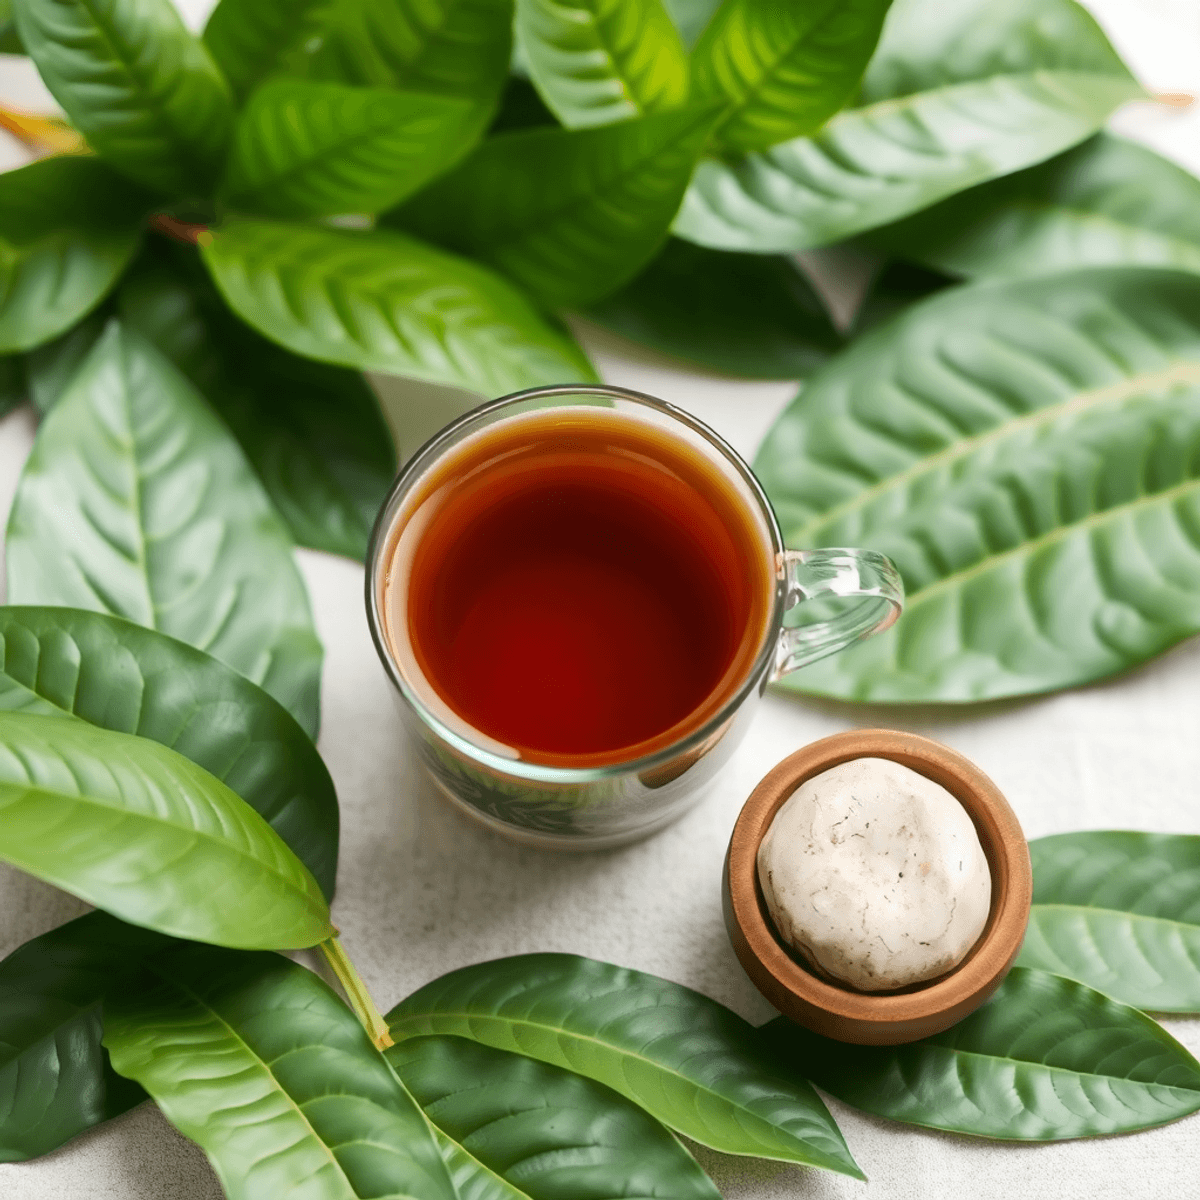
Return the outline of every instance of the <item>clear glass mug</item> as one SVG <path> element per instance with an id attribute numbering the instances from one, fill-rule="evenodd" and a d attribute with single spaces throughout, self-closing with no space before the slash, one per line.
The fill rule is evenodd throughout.
<path id="1" fill-rule="evenodd" d="M 770 682 L 890 626 L 900 614 L 904 589 L 894 565 L 885 556 L 869 550 L 834 548 L 787 551 L 770 503 L 748 465 L 719 435 L 687 413 L 652 397 L 615 387 L 563 385 L 520 392 L 482 405 L 441 430 L 405 465 L 381 509 L 371 539 L 366 570 L 366 607 L 372 638 L 395 689 L 399 710 L 415 751 L 441 793 L 458 809 L 496 831 L 526 844 L 565 849 L 601 849 L 637 840 L 667 825 L 700 801 L 743 737 L 757 703 Z M 761 533 L 762 565 L 774 597 L 756 656 L 716 713 L 669 745 L 643 757 L 594 767 L 553 766 L 497 753 L 493 740 L 471 730 L 411 667 L 413 655 L 404 651 L 408 635 L 388 585 L 401 536 L 420 537 L 421 487 L 437 465 L 468 439 L 533 410 L 607 407 L 681 441 L 718 471 Z M 785 616 L 804 601 L 838 601 L 829 617 L 801 625 L 786 623 Z"/>

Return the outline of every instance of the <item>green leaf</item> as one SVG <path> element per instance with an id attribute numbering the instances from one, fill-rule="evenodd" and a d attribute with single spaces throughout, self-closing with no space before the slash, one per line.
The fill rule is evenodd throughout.
<path id="1" fill-rule="evenodd" d="M 532 84 L 520 76 L 512 75 L 506 82 L 496 114 L 488 131 L 489 136 L 514 130 L 556 125 L 555 117 L 545 105 Z"/>
<path id="2" fill-rule="evenodd" d="M 613 331 L 664 352 L 718 371 L 753 378 L 802 379 L 823 363 L 842 344 L 818 295 L 793 263 L 784 257 L 730 254 L 671 239 L 647 268 L 618 292 L 584 310 L 586 316 Z"/>
<path id="3" fill-rule="evenodd" d="M 826 244 L 896 220 L 966 188 L 1044 160 L 1095 133 L 1118 104 L 1144 95 L 1090 16 L 1070 0 L 1012 0 L 999 6 L 990 0 L 895 0 L 856 106 L 839 112 L 813 137 L 795 139 L 730 162 L 706 160 L 700 164 L 674 227 L 678 235 L 712 247 L 759 252 L 788 252 Z"/>
<path id="4" fill-rule="evenodd" d="M 872 243 L 948 272 L 964 276 L 1010 276 L 1040 274 L 1087 265 L 1162 265 L 1200 273 L 1200 179 L 1142 146 L 1103 133 L 1083 145 L 1048 162 L 970 190 L 872 235 Z"/>
<path id="5" fill-rule="evenodd" d="M 814 0 L 798 5 L 779 4 L 777 0 L 726 0 L 706 27 L 692 54 L 695 94 L 727 98 L 729 104 L 715 131 L 715 140 L 728 151 L 761 150 L 793 137 L 812 134 L 850 99 L 878 42 L 883 21 L 892 0 Z"/>
<path id="6" fill-rule="evenodd" d="M 1039 971 L 1015 967 L 988 1003 L 949 1030 L 930 1039 L 902 1046 L 853 1046 L 819 1037 L 779 1017 L 763 1029 L 778 1057 L 838 1099 L 864 1111 L 910 1124 L 1001 1139 L 1044 1141 L 1126 1132 L 1161 1125 L 1200 1109 L 1200 1063 L 1150 1018 L 1081 984 Z"/>
<path id="7" fill-rule="evenodd" d="M 137 250 L 145 197 L 94 157 L 51 157 L 0 175 L 0 355 L 31 349 L 62 334 L 94 308 L 110 290 Z"/>
<path id="8" fill-rule="evenodd" d="M 207 949 L 192 948 L 151 960 L 144 990 L 130 993 L 106 1006 L 106 1042 L 117 1070 L 143 1084 L 172 1123 L 206 1152 L 229 1200 L 256 1200 L 284 1196 L 315 1200 L 351 1200 L 374 1197 L 402 1200 L 458 1200 L 422 1113 L 347 1008 L 316 975 L 278 956 L 233 954 Z"/>
<path id="9" fill-rule="evenodd" d="M 682 42 L 660 0 L 516 0 L 516 27 L 533 80 L 555 116 L 570 129 L 606 124 L 682 105 L 688 97 L 688 60 Z"/>
<path id="10" fill-rule="evenodd" d="M 203 33 L 203 42 L 240 102 L 261 82 L 276 73 L 287 69 L 289 58 L 295 56 L 306 43 L 322 36 L 334 0 L 244 0 L 219 0 L 209 17 Z"/>
<path id="11" fill-rule="evenodd" d="M 51 1151 L 83 1131 L 124 1112 L 147 1098 L 143 1089 L 113 1072 L 101 1044 L 103 1030 L 101 1005 L 109 990 L 137 967 L 142 957 L 166 944 L 160 935 L 129 926 L 102 912 L 93 912 L 26 943 L 0 962 L 0 1162 L 23 1161 Z"/>
<path id="12" fill-rule="evenodd" d="M 588 304 L 621 286 L 652 257 L 666 236 L 715 113 L 709 108 L 663 113 L 600 128 L 572 131 L 550 128 L 506 134 L 486 142 L 459 167 L 430 186 L 393 215 L 394 222 L 430 240 L 489 262 L 517 280 L 545 305 L 552 307 Z"/>
<path id="13" fill-rule="evenodd" d="M 25 51 L 15 27 L 12 12 L 12 0 L 0 0 L 0 54 L 24 55 Z"/>
<path id="14" fill-rule="evenodd" d="M 0 606 L 0 710 L 73 717 L 97 727 L 151 739 L 187 757 L 234 791 L 267 821 L 313 874 L 326 896 L 332 897 L 336 874 L 339 822 L 337 798 L 331 778 L 311 740 L 280 704 L 237 672 L 186 644 L 116 617 L 73 609 Z"/>
<path id="15" fill-rule="evenodd" d="M 549 1064 L 456 1037 L 418 1037 L 386 1050 L 384 1055 L 440 1134 L 439 1141 L 460 1200 L 609 1200 L 613 1197 L 670 1196 L 674 1200 L 719 1200 L 719 1193 L 692 1157 L 664 1127 L 609 1088 Z"/>
<path id="16" fill-rule="evenodd" d="M 1137 1008 L 1168 1012 L 1200 1012 L 1200 836 L 1103 831 L 1057 835 L 1030 842 L 1036 892 L 1028 929 L 1018 962 L 1023 966 L 1039 967 L 1080 981 Z"/>
<path id="17" fill-rule="evenodd" d="M 333 935 L 327 903 L 311 874 L 260 816 L 224 784 L 180 754 L 150 740 L 56 717 L 0 712 L 0 858 L 127 921 L 166 934 L 240 948 L 294 949 L 314 945 Z"/>
<path id="18" fill-rule="evenodd" d="M 281 79 L 269 82 L 253 93 L 237 121 L 223 192 L 230 205 L 247 211 L 282 216 L 308 217 L 346 213 L 373 213 L 395 205 L 462 157 L 482 131 L 481 118 L 487 114 L 471 101 L 454 97 Z"/>
<path id="19" fill-rule="evenodd" d="M 388 87 L 469 97 L 491 105 L 507 78 L 511 48 L 513 0 L 336 0 L 321 37 L 312 39 L 288 62 L 289 71 L 318 79 L 375 87 Z"/>
<path id="20" fill-rule="evenodd" d="M 663 0 L 665 7 L 678 30 L 685 46 L 691 49 L 699 39 L 706 26 L 720 6 L 722 0 Z"/>
<path id="21" fill-rule="evenodd" d="M 105 304 L 90 314 L 66 333 L 30 351 L 25 358 L 25 375 L 28 383 L 29 397 L 41 416 L 45 416 L 69 386 L 77 371 L 102 335 L 111 317 L 111 305 Z"/>
<path id="22" fill-rule="evenodd" d="M 18 604 L 58 604 L 116 614 L 198 646 L 261 685 L 287 707 L 311 735 L 316 730 L 321 649 L 313 630 L 304 584 L 293 562 L 291 541 L 232 437 L 187 381 L 151 345 L 112 322 L 40 428 L 20 482 L 9 523 L 6 550 L 9 600 Z"/>
<path id="23" fill-rule="evenodd" d="M 170 0 L 13 0 L 19 33 L 45 84 L 91 147 L 113 166 L 140 183 L 173 197 L 208 194 L 218 175 L 232 121 L 232 103 L 228 86 L 202 44 L 186 29 Z"/>
<path id="24" fill-rule="evenodd" d="M 767 436 L 754 463 L 792 547 L 856 545 L 882 551 L 897 563 L 908 591 L 905 612 L 891 630 L 799 673 L 783 686 L 824 695 L 871 701 L 972 701 L 1073 686 L 1135 665 L 1200 629 L 1200 288 L 1200 279 L 1182 273 L 1142 268 L 1094 268 L 1050 277 L 948 289 L 863 337 L 811 380 Z"/>
<path id="25" fill-rule="evenodd" d="M 25 366 L 20 356 L 0 356 L 0 418 L 25 401 L 28 390 Z"/>
<path id="26" fill-rule="evenodd" d="M 778 1073 L 751 1026 L 724 1007 L 691 990 L 650 975 L 567 954 L 536 954 L 511 957 L 452 971 L 417 991 L 388 1014 L 389 1026 L 396 1041 L 432 1034 L 451 1034 L 517 1052 L 595 1079 L 635 1102 L 672 1129 L 716 1150 L 819 1166 L 863 1179 L 832 1119 L 814 1091 L 804 1081 L 786 1081 Z"/>
<path id="27" fill-rule="evenodd" d="M 360 373 L 300 358 L 255 333 L 231 314 L 193 252 L 164 246 L 153 256 L 145 255 L 119 288 L 118 305 L 123 322 L 146 336 L 188 376 L 231 429 L 298 544 L 363 560 L 374 520 L 396 473 L 396 451 L 376 398 Z"/>
<path id="28" fill-rule="evenodd" d="M 220 228 L 202 254 L 227 303 L 250 325 L 296 353 L 324 361 L 449 384 L 492 396 L 542 384 L 594 380 L 594 370 L 570 338 L 547 322 L 513 286 L 483 267 L 391 231 L 356 232 L 243 219 Z"/>

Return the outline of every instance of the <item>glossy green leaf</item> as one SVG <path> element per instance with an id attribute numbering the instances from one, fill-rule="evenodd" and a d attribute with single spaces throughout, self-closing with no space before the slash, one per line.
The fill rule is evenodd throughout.
<path id="1" fill-rule="evenodd" d="M 145 195 L 92 157 L 63 156 L 46 159 L 0 174 L 0 354 L 29 350 L 64 333 L 102 300 L 137 251 Z"/>
<path id="2" fill-rule="evenodd" d="M 594 380 L 594 371 L 574 342 L 543 318 L 515 288 L 484 267 L 391 231 L 358 232 L 258 221 L 236 221 L 223 226 L 202 253 L 226 301 L 249 325 L 298 354 L 328 362 L 449 384 L 494 396 L 540 384 Z"/>
<path id="3" fill-rule="evenodd" d="M 261 816 L 220 781 L 182 755 L 151 740 L 50 716 L 0 712 L 0 858 L 129 922 L 170 935 L 240 948 L 291 949 L 315 945 L 333 935 L 328 906 L 314 878 Z"/>
<path id="4" fill-rule="evenodd" d="M 114 1073 L 102 1045 L 102 1004 L 107 992 L 135 970 L 144 954 L 163 948 L 165 938 L 125 924 L 102 912 L 93 912 L 26 943 L 0 962 L 0 1162 L 22 1161 L 52 1151 L 84 1130 L 120 1114 L 147 1098 L 142 1088 Z"/>
<path id="5" fill-rule="evenodd" d="M 1200 1109 L 1200 1062 L 1150 1018 L 1081 984 L 1040 971 L 1015 967 L 987 1004 L 949 1030 L 924 1041 L 893 1047 L 852 1046 L 817 1036 L 779 1017 L 763 1030 L 779 1059 L 845 1103 L 875 1114 L 911 1124 L 1002 1139 L 1045 1141 L 1125 1132 L 1162 1125 Z"/>
<path id="6" fill-rule="evenodd" d="M 170 0 L 13 0 L 19 33 L 44 82 L 80 133 L 107 162 L 138 182 L 172 196 L 206 195 L 216 182 L 232 122 L 232 103 L 229 88 L 204 46 L 186 29 Z"/>
<path id="7" fill-rule="evenodd" d="M 688 97 L 688 59 L 679 36 L 660 0 L 516 0 L 516 30 L 526 56 L 531 76 L 551 110 L 568 129 L 607 124 L 681 105 Z"/>
<path id="8" fill-rule="evenodd" d="M 689 49 L 695 45 L 713 15 L 720 6 L 721 0 L 663 0 L 666 9 L 679 32 L 685 46 Z"/>
<path id="9" fill-rule="evenodd" d="M 388 87 L 469 97 L 491 104 L 505 83 L 511 52 L 513 0 L 336 0 L 321 36 L 309 40 L 287 64 L 290 71 L 318 79 L 375 87 Z"/>
<path id="10" fill-rule="evenodd" d="M 962 277 L 1042 274 L 1085 265 L 1161 265 L 1200 273 L 1200 179 L 1142 146 L 1103 133 L 1088 142 L 1048 162 L 960 194 L 872 235 L 872 243 Z"/>
<path id="11" fill-rule="evenodd" d="M 0 54 L 24 55 L 24 49 L 16 30 L 12 12 L 12 0 L 0 0 Z"/>
<path id="12" fill-rule="evenodd" d="M 30 351 L 25 357 L 25 375 L 28 383 L 29 397 L 41 416 L 47 414 L 67 388 L 77 371 L 102 335 L 111 317 L 110 304 L 104 304 L 64 334 Z"/>
<path id="13" fill-rule="evenodd" d="M 305 217 L 347 213 L 373 213 L 395 205 L 461 158 L 482 131 L 480 107 L 465 98 L 280 79 L 267 83 L 253 93 L 237 121 L 223 192 L 229 203 L 239 209 L 271 215 Z"/>
<path id="14" fill-rule="evenodd" d="M 948 289 L 863 337 L 815 376 L 770 432 L 754 462 L 790 546 L 864 546 L 889 554 L 904 576 L 906 610 L 891 630 L 796 674 L 784 686 L 825 695 L 873 701 L 971 701 L 1070 686 L 1126 669 L 1200 630 L 1200 278 L 1182 273 L 1142 268 L 1096 268 L 1043 278 Z"/>
<path id="15" fill-rule="evenodd" d="M 6 545 L 9 600 L 18 604 L 57 604 L 113 613 L 194 644 L 259 683 L 289 709 L 310 735 L 316 733 L 321 649 L 313 630 L 305 587 L 293 561 L 291 540 L 232 437 L 187 381 L 153 346 L 113 321 L 42 424 L 20 482 L 10 518 Z"/>
<path id="16" fill-rule="evenodd" d="M 879 38 L 882 22 L 892 0 L 811 0 L 803 4 L 781 4 L 776 0 L 726 0 L 706 27 L 692 54 L 695 93 L 727 99 L 729 105 L 713 133 L 717 142 L 728 151 L 761 150 L 791 138 L 812 134 L 849 100 L 856 89 Z"/>
<path id="17" fill-rule="evenodd" d="M 258 1200 L 284 1196 L 298 1200 L 458 1200 L 430 1129 L 420 1111 L 347 1008 L 316 975 L 278 956 L 236 954 L 190 947 L 150 961 L 145 987 L 107 1005 L 105 1041 L 117 1070 L 143 1084 L 172 1123 L 206 1152 L 229 1200 Z"/>
<path id="18" fill-rule="evenodd" d="M 710 109 L 692 109 L 655 115 L 587 130 L 537 129 L 507 134 L 489 140 L 456 169 L 433 184 L 395 213 L 393 221 L 416 234 L 490 263 L 513 277 L 549 308 L 590 303 L 618 288 L 645 264 L 663 242 L 715 113 Z"/>
<path id="19" fill-rule="evenodd" d="M 315 38 L 320 38 L 335 0 L 228 0 L 219 0 L 209 17 L 203 33 L 203 42 L 239 100 L 244 100 L 258 83 L 287 68 L 289 59 L 303 52 L 301 48 Z"/>
<path id="20" fill-rule="evenodd" d="M 662 1125 L 606 1086 L 546 1063 L 459 1037 L 412 1037 L 385 1052 L 385 1056 L 441 1135 L 440 1144 L 460 1200 L 609 1200 L 613 1197 L 669 1196 L 674 1200 L 719 1200 L 719 1193 L 689 1153 Z"/>
<path id="21" fill-rule="evenodd" d="M 298 544 L 363 560 L 373 522 L 396 471 L 396 450 L 375 396 L 360 373 L 298 357 L 253 332 L 231 314 L 193 252 L 164 246 L 161 253 L 144 256 L 120 287 L 117 300 L 122 320 L 151 340 L 187 375 L 229 426 Z"/>
<path id="22" fill-rule="evenodd" d="M 0 606 L 0 710 L 74 717 L 98 727 L 151 739 L 184 755 L 232 789 L 268 822 L 311 872 L 326 895 L 332 897 L 336 873 L 339 823 L 337 799 L 332 781 L 313 743 L 279 703 L 234 670 L 182 642 L 116 617 L 73 609 Z"/>
<path id="23" fill-rule="evenodd" d="M 713 1148 L 727 1152 L 803 1163 L 862 1177 L 829 1113 L 807 1083 L 781 1077 L 752 1027 L 723 1006 L 691 990 L 650 975 L 568 954 L 534 954 L 501 959 L 452 971 L 419 990 L 388 1013 L 389 1026 L 396 1041 L 433 1034 L 456 1035 L 526 1055 L 595 1079 L 634 1101 L 671 1128 Z"/>
<path id="24" fill-rule="evenodd" d="M 793 263 L 784 257 L 731 254 L 671 239 L 648 267 L 619 291 L 584 310 L 586 316 L 613 331 L 664 352 L 715 370 L 752 378 L 783 379 L 806 377 L 842 344 L 818 295 Z"/>
<path id="25" fill-rule="evenodd" d="M 839 112 L 812 138 L 797 138 L 730 162 L 706 159 L 698 168 L 675 225 L 676 234 L 712 247 L 763 252 L 786 252 L 822 245 L 896 220 L 966 188 L 1044 160 L 1095 133 L 1118 105 L 1143 94 L 1090 16 L 1071 0 L 1012 0 L 999 6 L 990 0 L 895 0 L 856 106 Z"/>
<path id="26" fill-rule="evenodd" d="M 1200 1012 L 1200 836 L 1101 831 L 1058 835 L 1030 842 L 1035 890 L 1028 931 L 1018 961 L 1021 966 L 1038 967 L 1083 982 L 1123 1002 L 1149 1011 Z"/>

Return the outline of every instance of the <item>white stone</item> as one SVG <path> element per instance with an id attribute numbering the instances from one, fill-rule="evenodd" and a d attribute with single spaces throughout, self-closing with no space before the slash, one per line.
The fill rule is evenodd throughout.
<path id="1" fill-rule="evenodd" d="M 780 936 L 830 977 L 864 991 L 888 991 L 937 977 L 960 963 L 980 936 L 988 916 L 991 899 L 991 874 L 973 823 L 959 801 L 944 788 L 907 767 L 885 759 L 864 757 L 836 766 L 806 781 L 781 807 L 762 842 L 757 859 L 759 878 L 772 919 Z"/>

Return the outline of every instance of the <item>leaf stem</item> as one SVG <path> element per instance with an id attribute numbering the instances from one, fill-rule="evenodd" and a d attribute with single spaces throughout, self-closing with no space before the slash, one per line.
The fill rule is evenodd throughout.
<path id="1" fill-rule="evenodd" d="M 378 1011 L 366 987 L 346 953 L 339 938 L 335 936 L 321 943 L 319 947 L 342 988 L 353 1010 L 377 1048 L 382 1050 L 395 1044 L 385 1021 Z"/>
<path id="2" fill-rule="evenodd" d="M 153 230 L 175 241 L 188 245 L 205 244 L 204 238 L 211 238 L 206 224 L 182 221 L 165 212 L 156 212 L 149 217 L 149 225 Z"/>

